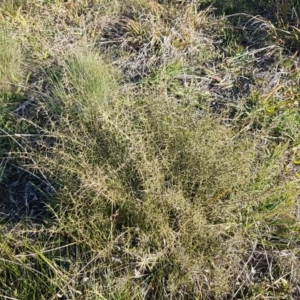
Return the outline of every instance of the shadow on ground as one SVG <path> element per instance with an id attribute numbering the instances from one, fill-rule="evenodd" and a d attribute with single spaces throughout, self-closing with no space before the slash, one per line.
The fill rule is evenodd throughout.
<path id="1" fill-rule="evenodd" d="M 53 187 L 52 187 L 47 183 L 35 176 L 25 171 L 19 170 L 15 167 L 11 166 L 10 175 L 7 176 L 4 182 L 0 182 L 0 223 L 27 221 L 34 223 L 43 223 L 53 215 L 46 206 L 54 195 Z"/>

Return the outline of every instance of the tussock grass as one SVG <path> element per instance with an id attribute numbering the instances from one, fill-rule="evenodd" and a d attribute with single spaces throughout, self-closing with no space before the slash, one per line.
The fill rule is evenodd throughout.
<path id="1" fill-rule="evenodd" d="M 32 74 L 23 87 L 26 94 L 32 95 L 34 102 L 22 112 L 11 110 L 6 115 L 10 130 L 2 130 L 5 146 L 2 151 L 1 166 L 8 179 L 0 185 L 1 210 L 0 281 L 0 296 L 14 299 L 218 299 L 297 298 L 299 287 L 299 205 L 298 200 L 299 130 L 297 75 L 299 67 L 295 56 L 289 57 L 272 44 L 263 49 L 245 48 L 227 22 L 214 18 L 210 9 L 201 10 L 196 1 L 185 2 L 127 1 L 123 3 L 102 1 L 50 2 L 21 1 L 17 4 L 7 1 L 1 4 L 2 23 L 14 27 L 16 41 L 23 46 L 14 56 L 10 47 L 2 46 L 7 52 L 2 77 L 10 84 L 2 88 L 10 92 L 24 80 L 23 54 L 30 63 Z M 9 197 L 27 212 L 17 224 L 2 207 L 9 203 L 4 197 Z M 38 222 L 32 217 L 37 209 L 31 195 L 46 204 Z M 26 180 L 35 186 L 25 195 L 12 191 L 23 186 L 17 183 Z M 11 166 L 31 174 L 26 177 L 21 171 L 10 174 Z M 211 28 L 212 24 L 223 24 L 224 29 Z M 271 61 L 269 66 L 264 65 L 264 56 Z M 224 37 L 224 45 L 217 40 Z M 26 28 L 25 38 L 21 33 Z"/>
<path id="2" fill-rule="evenodd" d="M 20 77 L 24 71 L 22 64 L 22 57 L 20 45 L 15 41 L 13 39 L 6 31 L 5 29 L 2 29 L 1 38 L 1 74 L 0 72 L 1 80 L 1 90 L 6 91 L 11 91 L 14 85 L 20 81 Z M 12 47 L 15 51 L 13 54 L 11 50 Z"/>
<path id="3" fill-rule="evenodd" d="M 1 47 L 0 64 L 0 103 L 1 107 L 0 118 L 2 123 L 5 114 L 5 110 L 8 105 L 12 106 L 14 101 L 18 100 L 18 96 L 20 97 L 21 85 L 24 80 L 26 69 L 23 58 L 20 44 L 9 33 L 4 27 L 1 30 L 0 49 Z"/>
<path id="4" fill-rule="evenodd" d="M 101 107 L 105 109 L 109 102 L 113 101 L 112 97 L 115 86 L 115 79 L 111 73 L 111 68 L 105 64 L 101 58 L 95 53 L 87 51 L 66 59 L 63 67 L 63 71 L 60 75 L 56 74 L 52 75 L 54 97 L 55 95 L 58 101 L 57 105 L 62 115 L 65 111 L 71 115 L 73 119 L 78 118 L 78 120 L 87 122 L 96 117 L 98 108 Z M 55 100 L 50 103 L 50 105 L 54 104 Z M 58 111 L 56 113 L 60 114 Z"/>

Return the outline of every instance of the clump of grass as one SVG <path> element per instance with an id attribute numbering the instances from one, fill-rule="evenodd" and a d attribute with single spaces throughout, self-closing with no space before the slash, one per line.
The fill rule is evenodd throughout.
<path id="1" fill-rule="evenodd" d="M 52 75 L 53 79 L 52 80 L 55 85 L 53 96 L 57 98 L 58 102 L 58 108 L 63 115 L 65 111 L 75 119 L 75 115 L 78 120 L 87 122 L 97 116 L 97 109 L 100 107 L 104 108 L 113 100 L 112 97 L 115 86 L 115 79 L 111 73 L 111 66 L 105 64 L 98 54 L 91 52 L 84 52 L 66 59 L 63 68 L 60 78 L 55 78 L 57 75 Z M 50 105 L 55 104 L 55 100 L 50 103 Z M 56 83 L 58 79 L 60 82 Z"/>
<path id="2" fill-rule="evenodd" d="M 155 86 L 145 94 L 123 94 L 117 85 L 111 85 L 111 76 L 105 64 L 93 53 L 85 52 L 85 58 L 78 54 L 67 58 L 61 69 L 64 87 L 68 87 L 65 93 L 55 93 L 62 90 L 61 82 L 53 83 L 52 90 L 64 109 L 56 113 L 59 121 L 52 125 L 52 135 L 56 135 L 56 142 L 47 152 L 46 158 L 41 152 L 34 157 L 41 169 L 61 186 L 51 207 L 56 218 L 51 222 L 61 238 L 77 246 L 68 250 L 70 254 L 76 251 L 65 274 L 71 281 L 66 278 L 64 287 L 57 283 L 59 294 L 70 295 L 72 290 L 80 288 L 86 298 L 93 298 L 95 294 L 117 297 L 142 299 L 144 294 L 154 298 L 193 297 L 201 293 L 204 298 L 224 298 L 237 292 L 246 293 L 250 287 L 244 277 L 249 270 L 249 265 L 244 263 L 248 248 L 252 248 L 253 238 L 268 251 L 279 248 L 274 238 L 279 236 L 284 250 L 287 246 L 284 241 L 287 231 L 286 222 L 298 229 L 291 213 L 296 192 L 296 186 L 280 176 L 281 168 L 280 158 L 287 145 L 264 148 L 259 146 L 259 138 L 237 132 L 234 126 L 225 128 L 221 115 L 197 114 L 197 108 L 184 102 L 179 102 L 171 95 L 159 93 Z M 236 288 L 234 278 L 238 278 L 244 289 Z M 49 264 L 56 270 L 59 264 L 51 258 Z M 90 78 L 99 72 L 108 78 Z M 83 279 L 87 281 L 86 287 L 80 283 Z M 95 64 L 98 71 L 93 73 Z"/>
<path id="3" fill-rule="evenodd" d="M 16 103 L 13 102 L 20 97 L 20 92 L 21 90 L 20 85 L 24 79 L 25 71 L 23 58 L 21 48 L 18 42 L 11 35 L 8 31 L 2 28 L 1 32 L 0 47 L 1 51 L 0 58 L 0 100 L 1 112 L 0 117 L 2 121 L 5 114 L 5 110 L 8 105 L 12 106 Z"/>
<path id="4" fill-rule="evenodd" d="M 11 91 L 15 84 L 19 82 L 21 77 L 24 70 L 22 64 L 22 58 L 21 49 L 17 42 L 13 40 L 13 39 L 6 31 L 2 29 L 1 36 L 0 44 L 1 48 L 1 67 L 0 71 L 1 81 L 1 90 Z M 11 50 L 14 49 L 14 51 Z"/>

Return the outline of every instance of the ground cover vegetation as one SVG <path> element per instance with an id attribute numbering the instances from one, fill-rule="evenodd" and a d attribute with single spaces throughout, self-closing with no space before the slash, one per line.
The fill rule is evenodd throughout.
<path id="1" fill-rule="evenodd" d="M 92 0 L 2 0 L 0 5 L 0 299 L 296 299 L 300 298 L 300 225 L 299 189 L 300 169 L 299 60 L 300 32 L 299 22 L 300 4 L 292 0 L 247 1 L 191 0 L 187 1 L 129 0 L 124 1 Z"/>

